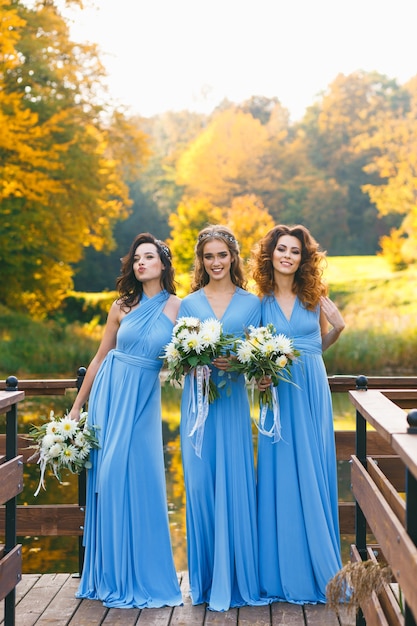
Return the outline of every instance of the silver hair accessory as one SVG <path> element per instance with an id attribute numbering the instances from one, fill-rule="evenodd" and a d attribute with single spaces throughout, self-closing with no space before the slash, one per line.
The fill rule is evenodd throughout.
<path id="1" fill-rule="evenodd" d="M 155 241 L 156 243 L 161 249 L 165 256 L 169 259 L 171 259 L 171 256 L 170 251 L 168 247 L 163 241 L 156 239 Z"/>
<path id="2" fill-rule="evenodd" d="M 238 243 L 236 239 L 231 235 L 217 231 L 209 231 L 211 232 L 206 232 L 199 235 L 198 238 L 198 242 L 200 242 L 208 238 L 215 238 L 224 239 L 237 246 L 238 246 Z"/>

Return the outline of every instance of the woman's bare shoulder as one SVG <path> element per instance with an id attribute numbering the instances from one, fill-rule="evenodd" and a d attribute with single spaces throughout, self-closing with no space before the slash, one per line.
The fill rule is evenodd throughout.
<path id="1" fill-rule="evenodd" d="M 164 311 L 165 314 L 174 324 L 177 318 L 180 306 L 181 300 L 177 295 L 171 294 L 167 301 Z"/>

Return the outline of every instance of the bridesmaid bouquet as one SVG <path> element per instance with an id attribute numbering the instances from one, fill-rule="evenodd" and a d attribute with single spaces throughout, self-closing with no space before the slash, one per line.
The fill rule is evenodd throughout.
<path id="1" fill-rule="evenodd" d="M 38 496 L 41 486 L 45 491 L 45 474 L 47 467 L 51 469 L 56 479 L 61 483 L 61 470 L 66 469 L 75 474 L 79 474 L 83 469 L 91 467 L 89 456 L 90 450 L 99 447 L 98 441 L 94 433 L 87 427 L 87 412 L 82 413 L 79 421 L 71 419 L 67 416 L 56 418 L 52 410 L 49 421 L 39 426 L 33 426 L 28 436 L 36 443 L 30 448 L 35 448 L 35 453 L 30 457 L 29 461 L 38 457 L 38 463 L 40 467 L 40 479 L 38 487 L 34 495 Z"/>
<path id="2" fill-rule="evenodd" d="M 202 321 L 194 317 L 181 317 L 174 327 L 171 342 L 166 346 L 164 356 L 168 372 L 168 381 L 180 381 L 183 375 L 188 373 L 195 378 L 190 386 L 190 391 L 188 411 L 189 436 L 196 453 L 201 458 L 202 446 L 206 419 L 209 411 L 209 404 L 217 399 L 220 395 L 219 390 L 210 375 L 210 366 L 213 360 L 224 352 L 229 353 L 236 337 L 224 333 L 221 322 L 216 319 L 209 319 Z"/>
<path id="3" fill-rule="evenodd" d="M 281 437 L 281 430 L 278 401 L 276 390 L 279 381 L 291 382 L 291 369 L 294 359 L 301 354 L 293 346 L 292 340 L 283 334 L 277 334 L 273 323 L 266 326 L 260 327 L 249 326 L 245 333 L 245 338 L 236 341 L 234 349 L 236 353 L 236 358 L 231 365 L 231 369 L 245 374 L 248 380 L 252 382 L 252 395 L 255 383 L 265 376 L 271 377 L 271 385 L 265 390 L 259 391 L 260 418 L 256 425 L 261 433 L 274 438 L 277 442 Z M 264 427 L 268 408 L 272 410 L 274 423 L 270 430 L 266 431 Z"/>
<path id="4" fill-rule="evenodd" d="M 170 343 L 166 345 L 163 356 L 168 372 L 168 381 L 175 381 L 180 382 L 184 374 L 194 370 L 197 380 L 201 379 L 203 395 L 207 396 L 210 403 L 219 397 L 219 390 L 210 377 L 210 371 L 209 367 L 214 359 L 219 356 L 225 351 L 230 351 L 234 341 L 234 336 L 225 334 L 220 321 L 213 318 L 202 321 L 194 317 L 180 317 L 174 327 Z"/>
<path id="5" fill-rule="evenodd" d="M 273 323 L 266 326 L 258 327 L 250 326 L 245 333 L 245 338 L 237 340 L 235 344 L 236 359 L 233 363 L 232 369 L 245 374 L 248 379 L 257 382 L 265 376 L 270 376 L 273 386 L 277 386 L 280 380 L 290 382 L 290 368 L 294 359 L 301 353 L 294 349 L 292 340 L 283 334 L 277 334 Z M 259 391 L 259 399 L 260 405 L 266 405 L 272 409 L 273 405 L 271 386 L 264 391 Z"/>

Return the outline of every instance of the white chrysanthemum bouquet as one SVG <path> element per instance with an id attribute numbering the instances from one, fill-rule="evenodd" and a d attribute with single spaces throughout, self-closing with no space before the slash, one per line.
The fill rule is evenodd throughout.
<path id="1" fill-rule="evenodd" d="M 219 390 L 210 377 L 210 371 L 209 367 L 214 359 L 225 352 L 229 352 L 233 345 L 234 337 L 224 333 L 221 322 L 215 318 L 202 321 L 194 317 L 180 317 L 174 327 L 170 343 L 166 345 L 163 357 L 168 371 L 168 380 L 180 382 L 184 375 L 195 369 L 196 376 L 202 375 L 204 386 L 203 394 L 208 393 L 208 401 L 212 402 L 219 397 Z"/>
<path id="2" fill-rule="evenodd" d="M 236 359 L 232 365 L 232 369 L 246 375 L 247 379 L 257 382 L 265 376 L 271 378 L 272 384 L 265 390 L 259 392 L 259 403 L 273 409 L 273 397 L 272 388 L 278 385 L 279 381 L 292 382 L 290 370 L 293 360 L 301 354 L 294 349 L 292 340 L 283 334 L 277 334 L 273 323 L 266 326 L 258 327 L 250 326 L 245 332 L 245 338 L 237 340 L 235 344 Z"/>
<path id="3" fill-rule="evenodd" d="M 34 495 L 37 496 L 41 488 L 45 489 L 45 474 L 47 467 L 51 469 L 56 479 L 61 483 L 61 469 L 68 469 L 71 473 L 78 474 L 85 468 L 91 467 L 89 456 L 91 449 L 99 447 L 94 431 L 87 426 L 87 412 L 82 413 L 79 421 L 71 419 L 67 416 L 56 418 L 52 410 L 49 421 L 39 426 L 33 426 L 29 433 L 29 437 L 36 443 L 32 447 L 36 450 L 29 460 L 37 457 L 41 472 L 39 485 Z"/>

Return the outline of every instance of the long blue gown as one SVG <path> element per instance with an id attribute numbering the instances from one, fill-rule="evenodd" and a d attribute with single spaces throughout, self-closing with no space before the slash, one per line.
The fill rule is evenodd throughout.
<path id="1" fill-rule="evenodd" d="M 108 353 L 97 374 L 91 391 L 88 412 L 88 422 L 96 427 L 101 448 L 92 453 L 92 469 L 88 471 L 86 516 L 84 534 L 85 560 L 77 597 L 101 600 L 105 606 L 123 608 L 173 606 L 183 604 L 172 556 L 167 509 L 162 434 L 159 373 L 162 363 L 160 356 L 163 346 L 170 340 L 173 325 L 163 312 L 169 294 L 164 291 L 150 299 L 143 296 L 140 305 L 122 319 L 118 333 L 116 348 Z"/>
<path id="2" fill-rule="evenodd" d="M 236 374 L 228 382 L 230 396 L 224 388 L 220 390 L 221 397 L 209 406 L 200 458 L 196 453 L 193 440 L 189 435 L 195 420 L 195 414 L 190 409 L 192 394 L 191 385 L 196 386 L 194 375 L 187 375 L 185 379 L 181 410 L 181 442 L 186 494 L 186 518 L 188 563 L 190 583 L 190 593 L 193 604 L 207 603 L 210 610 L 225 611 L 232 607 L 248 604 L 266 604 L 260 598 L 259 590 L 256 518 L 256 494 L 253 447 L 250 412 L 244 377 Z M 237 287 L 235 293 L 221 320 L 225 332 L 241 336 L 248 325 L 258 325 L 260 318 L 260 302 L 257 297 Z M 202 289 L 184 298 L 181 304 L 179 315 L 197 317 L 201 320 L 216 317 Z M 212 367 L 212 378 L 217 384 L 223 379 L 216 368 Z"/>
<path id="3" fill-rule="evenodd" d="M 301 355 L 292 368 L 292 380 L 299 388 L 286 382 L 280 382 L 277 387 L 280 413 L 282 439 L 275 443 L 267 435 L 259 434 L 258 447 L 258 521 L 260 557 L 259 561 L 261 594 L 273 599 L 296 603 L 322 603 L 326 601 L 325 591 L 327 583 L 341 567 L 338 516 L 337 473 L 331 397 L 323 360 L 318 308 L 314 311 L 307 311 L 297 297 L 289 322 L 273 296 L 266 296 L 262 302 L 262 324 L 273 323 L 277 331 L 292 338 Z M 267 412 L 266 429 L 270 429 L 273 423 L 271 410 Z"/>

